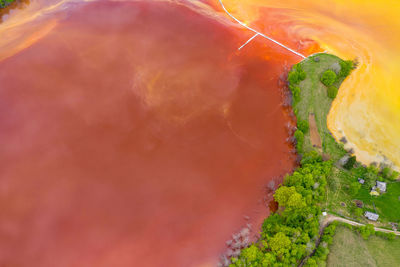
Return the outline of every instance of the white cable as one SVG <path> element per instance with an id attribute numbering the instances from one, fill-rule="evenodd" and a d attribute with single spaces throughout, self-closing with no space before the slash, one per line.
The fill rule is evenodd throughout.
<path id="1" fill-rule="evenodd" d="M 231 18 L 244 27 L 249 30 L 254 32 L 263 37 L 275 43 L 293 53 L 303 58 L 307 58 L 305 56 L 296 51 L 295 51 L 279 42 L 265 35 L 266 34 L 261 33 L 254 29 L 248 26 L 236 18 L 230 13 L 228 11 L 225 7 L 222 2 L 222 0 L 219 0 L 220 3 L 223 9 Z M 255 37 L 254 35 L 253 37 Z"/>

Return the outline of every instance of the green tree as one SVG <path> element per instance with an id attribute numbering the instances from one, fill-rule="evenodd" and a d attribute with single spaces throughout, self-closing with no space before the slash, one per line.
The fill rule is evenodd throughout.
<path id="1" fill-rule="evenodd" d="M 368 224 L 359 228 L 360 233 L 363 238 L 363 239 L 367 240 L 371 234 L 372 235 L 375 234 L 374 226 L 372 224 Z"/>
<path id="2" fill-rule="evenodd" d="M 297 194 L 295 187 L 292 187 L 282 186 L 278 188 L 275 193 L 274 196 L 275 201 L 277 201 L 280 206 L 286 207 L 289 200 L 292 195 Z"/>
<path id="3" fill-rule="evenodd" d="M 296 147 L 299 153 L 303 152 L 302 151 L 304 140 L 304 135 L 302 131 L 298 130 L 296 130 L 294 134 L 294 136 L 296 140 L 297 144 L 296 143 Z"/>
<path id="4" fill-rule="evenodd" d="M 300 101 L 300 87 L 296 85 L 290 85 L 289 87 L 292 93 L 294 104 L 294 105 Z"/>
<path id="5" fill-rule="evenodd" d="M 272 251 L 278 255 L 281 255 L 285 253 L 289 248 L 291 244 L 289 237 L 287 237 L 284 233 L 280 232 L 279 232 L 270 240 L 269 245 Z"/>
<path id="6" fill-rule="evenodd" d="M 343 166 L 344 168 L 348 170 L 352 169 L 354 165 L 356 162 L 356 158 L 357 157 L 353 156 L 352 157 L 351 156 Z"/>
<path id="7" fill-rule="evenodd" d="M 336 88 L 336 87 L 332 85 L 328 87 L 327 92 L 328 97 L 332 99 L 336 98 L 336 96 L 338 92 L 338 88 Z"/>
<path id="8" fill-rule="evenodd" d="M 326 70 L 322 75 L 321 77 L 321 81 L 324 85 L 329 86 L 330 86 L 336 81 L 337 77 L 336 73 L 334 71 L 330 70 Z"/>
<path id="9" fill-rule="evenodd" d="M 341 61 L 340 63 L 341 69 L 339 73 L 339 76 L 345 78 L 343 77 L 347 77 L 354 68 L 354 62 L 351 60 L 347 60 L 345 61 Z"/>
<path id="10" fill-rule="evenodd" d="M 297 123 L 297 128 L 305 134 L 309 131 L 309 124 L 307 120 L 299 120 Z"/>

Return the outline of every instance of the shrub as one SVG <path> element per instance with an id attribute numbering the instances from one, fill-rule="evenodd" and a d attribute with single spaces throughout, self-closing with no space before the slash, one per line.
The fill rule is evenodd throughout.
<path id="1" fill-rule="evenodd" d="M 295 85 L 299 83 L 300 79 L 298 73 L 296 71 L 292 70 L 288 75 L 288 80 L 291 85 Z"/>
<path id="2" fill-rule="evenodd" d="M 300 100 L 300 87 L 295 85 L 290 85 L 289 88 L 292 93 L 293 99 L 294 100 L 294 104 L 298 103 Z"/>
<path id="3" fill-rule="evenodd" d="M 341 61 L 340 64 L 341 69 L 339 73 L 339 76 L 345 78 L 343 77 L 347 77 L 354 68 L 354 64 L 352 60 L 348 60 L 344 61 Z"/>
<path id="4" fill-rule="evenodd" d="M 326 70 L 322 75 L 321 77 L 321 81 L 324 85 L 329 86 L 330 86 L 336 81 L 337 77 L 336 73 L 334 71 L 330 70 Z"/>
<path id="5" fill-rule="evenodd" d="M 309 124 L 307 120 L 299 120 L 297 123 L 297 128 L 305 134 L 306 133 L 309 131 Z"/>
<path id="6" fill-rule="evenodd" d="M 363 238 L 363 239 L 367 240 L 371 234 L 372 235 L 375 234 L 374 226 L 372 224 L 368 224 L 359 228 L 360 233 Z"/>
<path id="7" fill-rule="evenodd" d="M 296 147 L 299 153 L 301 153 L 303 147 L 304 139 L 304 135 L 302 131 L 298 130 L 296 130 L 296 133 L 295 131 L 294 136 L 297 142 Z"/>
<path id="8" fill-rule="evenodd" d="M 356 157 L 354 156 L 352 156 L 352 158 L 351 156 L 343 166 L 344 168 L 348 170 L 352 169 L 356 161 Z"/>
<path id="9" fill-rule="evenodd" d="M 289 73 L 288 76 L 288 80 L 291 85 L 295 85 L 302 81 L 306 78 L 306 73 L 302 68 L 300 64 L 296 64 L 298 65 L 294 65 L 292 69 Z"/>
<path id="10" fill-rule="evenodd" d="M 397 236 L 393 233 L 388 233 L 387 235 L 387 239 L 391 241 L 395 239 L 396 237 Z"/>
<path id="11" fill-rule="evenodd" d="M 338 89 L 334 86 L 332 85 L 328 87 L 327 92 L 328 97 L 332 99 L 336 98 L 337 92 L 338 94 Z"/>

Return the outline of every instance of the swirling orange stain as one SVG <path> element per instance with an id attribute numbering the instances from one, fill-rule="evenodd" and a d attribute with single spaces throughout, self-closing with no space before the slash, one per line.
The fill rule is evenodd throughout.
<path id="1" fill-rule="evenodd" d="M 259 38 L 240 51 L 236 49 L 252 35 L 233 24 L 224 14 L 205 5 L 195 6 L 190 2 L 174 3 L 155 1 L 70 3 L 63 1 L 36 6 L 36 2 L 22 12 L 10 16 L 0 27 L 1 35 L 9 37 L 0 41 L 0 148 L 1 179 L 0 262 L 8 266 L 215 266 L 226 240 L 246 223 L 242 216 L 250 216 L 257 232 L 259 223 L 267 214 L 264 188 L 273 180 L 278 184 L 281 176 L 293 168 L 294 162 L 287 139 L 287 125 L 292 122 L 282 106 L 282 90 L 278 85 L 284 69 L 299 60 L 296 56 Z M 276 22 L 264 30 L 274 31 L 274 36 L 305 53 L 314 46 L 310 41 L 288 38 L 288 34 Z M 263 21 L 273 23 L 276 18 L 272 17 Z"/>

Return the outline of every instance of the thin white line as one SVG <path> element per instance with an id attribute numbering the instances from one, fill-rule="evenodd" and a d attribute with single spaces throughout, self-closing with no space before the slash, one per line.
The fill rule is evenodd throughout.
<path id="1" fill-rule="evenodd" d="M 219 0 L 220 3 L 223 9 L 231 18 L 244 27 L 249 30 L 254 32 L 271 41 L 286 49 L 291 52 L 303 58 L 307 58 L 305 56 L 294 50 L 271 38 L 262 33 L 261 33 L 254 29 L 248 26 L 236 18 L 231 14 L 228 11 L 225 7 L 222 2 L 222 0 Z"/>
<path id="2" fill-rule="evenodd" d="M 240 50 L 251 41 L 260 34 L 257 33 L 256 34 L 246 41 L 242 46 L 237 49 Z"/>

